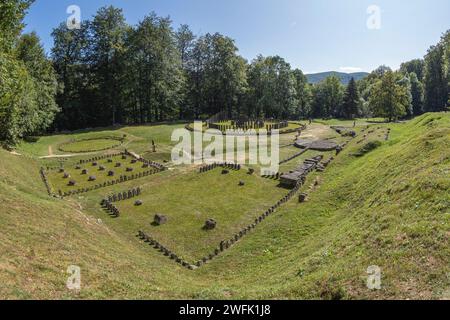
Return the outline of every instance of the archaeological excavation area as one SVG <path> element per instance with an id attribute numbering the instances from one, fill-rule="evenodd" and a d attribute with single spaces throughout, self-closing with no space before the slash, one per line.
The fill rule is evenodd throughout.
<path id="1" fill-rule="evenodd" d="M 177 264 L 191 270 L 198 269 L 241 242 L 270 216 L 276 216 L 286 203 L 294 203 L 300 206 L 309 199 L 309 194 L 320 185 L 320 175 L 329 168 L 333 161 L 351 141 L 358 137 L 357 131 L 362 134 L 362 141 L 368 138 L 367 127 L 335 128 L 319 124 L 290 123 L 282 121 L 276 126 L 297 128 L 293 132 L 288 131 L 280 135 L 280 172 L 261 171 L 258 166 L 249 166 L 244 163 L 218 162 L 200 165 L 173 166 L 170 161 L 157 162 L 143 157 L 130 148 L 120 151 L 114 148 L 84 157 L 61 160 L 58 165 L 42 167 L 40 173 L 50 196 L 68 200 L 72 198 L 82 199 L 90 206 L 94 206 L 117 232 L 126 234 L 138 244 L 158 253 Z M 230 121 L 221 120 L 217 123 L 228 123 L 232 126 L 246 128 L 271 126 L 267 123 Z M 165 147 L 153 138 L 148 141 L 151 150 L 143 153 L 150 156 Z M 383 128 L 368 131 L 373 135 Z M 213 127 L 213 123 L 207 123 L 207 127 Z"/>

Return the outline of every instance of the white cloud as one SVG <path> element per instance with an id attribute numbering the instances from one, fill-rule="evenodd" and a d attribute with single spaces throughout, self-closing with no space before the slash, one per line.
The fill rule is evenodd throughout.
<path id="1" fill-rule="evenodd" d="M 297 26 L 297 22 L 296 21 L 292 21 L 294 22 L 291 22 L 290 26 L 293 28 Z"/>
<path id="2" fill-rule="evenodd" d="M 338 69 L 342 72 L 348 73 L 361 72 L 362 70 L 362 68 L 356 67 L 341 67 Z"/>

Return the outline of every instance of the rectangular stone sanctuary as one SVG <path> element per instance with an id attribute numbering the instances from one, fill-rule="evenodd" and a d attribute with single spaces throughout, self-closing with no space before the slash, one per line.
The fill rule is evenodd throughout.
<path id="1" fill-rule="evenodd" d="M 294 188 L 298 182 L 305 178 L 311 172 L 316 168 L 318 163 L 324 158 L 320 155 L 310 159 L 306 159 L 302 165 L 298 167 L 294 170 L 288 173 L 284 174 L 280 177 L 280 182 L 283 187 L 290 188 Z"/>

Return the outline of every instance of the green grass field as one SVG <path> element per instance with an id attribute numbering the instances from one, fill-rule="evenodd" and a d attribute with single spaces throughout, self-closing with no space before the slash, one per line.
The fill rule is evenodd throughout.
<path id="1" fill-rule="evenodd" d="M 121 141 L 117 139 L 105 138 L 95 138 L 97 139 L 92 139 L 76 141 L 72 141 L 61 144 L 58 149 L 63 152 L 74 153 L 93 152 L 106 150 L 118 147 L 121 143 Z"/>
<path id="2" fill-rule="evenodd" d="M 58 166 L 61 162 L 65 168 L 73 168 L 78 161 L 93 156 L 82 154 L 74 157 L 38 159 L 48 155 L 49 145 L 55 153 L 58 145 L 66 140 L 127 134 L 127 142 L 121 147 L 147 156 L 166 157 L 175 143 L 171 141 L 171 131 L 184 125 L 142 126 L 80 132 L 39 138 L 36 142 L 24 142 L 16 150 L 22 157 L 0 150 L 0 193 L 2 201 L 0 244 L 0 299 L 15 299 L 300 299 L 442 299 L 450 297 L 450 246 L 450 113 L 424 114 L 405 123 L 379 124 L 357 123 L 358 135 L 330 165 L 325 172 L 311 175 L 302 191 L 308 193 L 308 201 L 300 204 L 294 198 L 231 248 L 201 268 L 192 271 L 180 266 L 138 239 L 135 232 L 140 229 L 158 237 L 161 243 L 189 259 L 196 259 L 217 245 L 224 236 L 249 219 L 287 191 L 276 187 L 276 181 L 233 171 L 224 178 L 217 169 L 201 175 L 191 166 L 171 166 L 166 172 L 62 199 L 49 197 L 39 174 L 40 166 Z M 118 203 L 124 213 L 114 220 L 99 204 L 106 195 L 127 190 L 137 186 L 142 187 L 143 206 L 135 209 L 133 200 Z M 71 265 L 81 266 L 82 288 L 79 293 L 66 289 L 67 269 Z M 366 288 L 367 268 L 372 265 L 380 266 L 382 273 L 382 289 L 373 291 Z M 324 123 L 315 122 L 305 134 L 323 138 L 335 135 L 327 126 L 343 123 L 337 120 Z M 159 228 L 150 225 L 155 212 L 169 215 L 169 223 Z M 353 156 L 369 141 L 381 141 L 381 146 L 359 157 Z M 205 218 L 217 218 L 218 229 L 209 234 L 201 230 Z M 286 164 L 286 171 L 303 161 L 300 157 Z M 151 139 L 157 143 L 157 153 L 151 152 Z M 308 188 L 316 177 L 320 183 L 313 189 Z M 389 141 L 383 140 L 387 128 L 391 129 Z M 287 142 L 294 142 L 294 134 L 282 138 Z M 246 187 L 237 187 L 238 180 L 246 180 Z M 297 150 L 287 148 L 286 155 Z"/>
<path id="3" fill-rule="evenodd" d="M 229 174 L 223 176 L 221 167 L 205 173 L 191 172 L 181 176 L 168 178 L 161 183 L 145 186 L 141 197 L 119 202 L 117 206 L 121 212 L 120 217 L 114 221 L 114 226 L 124 233 L 135 234 L 139 229 L 144 231 L 193 264 L 218 247 L 220 241 L 231 238 L 233 234 L 251 223 L 260 215 L 289 191 L 277 187 L 278 181 L 264 179 L 256 175 L 248 175 L 246 170 L 235 171 L 231 170 Z M 160 226 L 151 226 L 154 217 L 157 213 L 166 215 L 169 220 L 167 224 Z M 212 218 L 218 222 L 216 229 L 208 231 L 203 230 L 206 220 Z M 143 205 L 136 208 L 134 204 L 137 199 L 143 200 Z M 246 182 L 244 186 L 239 186 L 240 181 Z"/>

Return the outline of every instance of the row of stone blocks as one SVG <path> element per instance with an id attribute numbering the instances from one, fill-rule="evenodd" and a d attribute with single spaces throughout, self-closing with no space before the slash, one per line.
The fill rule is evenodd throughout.
<path id="1" fill-rule="evenodd" d="M 112 216 L 116 217 L 117 219 L 120 215 L 120 212 L 118 208 L 111 202 L 107 200 L 103 200 L 102 203 L 103 206 L 110 212 L 111 212 Z"/>
<path id="2" fill-rule="evenodd" d="M 79 163 L 82 164 L 88 163 L 101 160 L 110 158 L 122 155 L 124 155 L 123 151 L 118 153 L 110 154 L 93 157 L 93 158 L 85 160 L 81 159 Z"/>
<path id="3" fill-rule="evenodd" d="M 109 195 L 107 199 L 103 199 L 102 202 L 108 201 L 109 202 L 116 202 L 133 198 L 134 197 L 139 196 L 141 193 L 141 188 L 139 187 L 131 189 L 130 190 L 115 194 L 111 195 Z"/>
<path id="4" fill-rule="evenodd" d="M 152 245 L 166 255 L 188 269 L 193 270 L 197 267 L 200 267 L 216 257 L 222 252 L 228 249 L 246 235 L 254 229 L 269 216 L 275 212 L 282 205 L 288 202 L 299 190 L 304 184 L 306 180 L 306 177 L 302 177 L 302 179 L 298 181 L 295 187 L 286 195 L 259 217 L 255 219 L 254 223 L 250 224 L 241 230 L 228 240 L 222 241 L 214 251 L 200 260 L 196 262 L 195 266 L 194 266 L 179 258 L 172 252 L 161 245 L 155 240 L 149 237 L 141 231 L 139 231 L 139 237 Z M 302 202 L 306 201 L 307 194 L 302 192 L 299 197 L 299 201 Z M 332 157 L 324 163 L 325 168 L 334 158 Z M 318 159 L 312 159 L 306 159 L 314 162 Z M 342 145 L 342 148 L 346 146 L 347 142 Z M 208 170 L 218 167 L 216 166 Z"/>
<path id="5" fill-rule="evenodd" d="M 117 207 L 112 203 L 133 198 L 139 196 L 141 193 L 141 189 L 142 188 L 138 187 L 123 192 L 111 195 L 101 201 L 101 205 L 111 212 L 114 217 L 118 217 L 120 216 L 120 212 Z"/>
<path id="6" fill-rule="evenodd" d="M 242 229 L 231 238 L 225 241 L 222 241 L 216 249 L 211 253 L 198 261 L 193 265 L 180 258 L 174 253 L 166 248 L 157 241 L 146 234 L 142 231 L 137 232 L 141 240 L 143 240 L 151 245 L 156 249 L 157 249 L 166 256 L 183 266 L 191 270 L 198 268 L 210 261 L 229 248 L 254 229 L 269 216 L 275 212 L 279 207 L 287 202 L 298 192 L 304 181 L 300 181 L 287 195 L 282 198 L 275 204 L 259 217 L 255 219 L 254 223 L 249 224 L 248 226 Z"/>
<path id="7" fill-rule="evenodd" d="M 317 165 L 316 169 L 318 172 L 322 172 L 325 171 L 325 170 L 334 159 L 334 157 L 331 157 L 325 161 L 322 162 Z"/>
<path id="8" fill-rule="evenodd" d="M 114 185 L 133 180 L 152 175 L 159 172 L 160 171 L 150 170 L 148 171 L 142 172 L 138 174 L 134 174 L 130 176 L 128 176 L 124 175 L 119 178 L 115 180 L 104 182 L 103 184 L 99 184 L 92 186 L 84 188 L 79 188 L 79 189 L 66 192 L 62 193 L 61 189 L 60 191 L 59 189 L 59 195 L 63 197 L 68 196 L 85 193 L 94 190 Z"/>
<path id="9" fill-rule="evenodd" d="M 209 261 L 213 259 L 221 253 L 230 248 L 241 239 L 250 232 L 254 229 L 268 217 L 275 212 L 282 205 L 288 202 L 299 190 L 302 185 L 302 182 L 299 182 L 288 194 L 279 200 L 279 201 L 257 218 L 256 218 L 254 222 L 245 227 L 235 234 L 229 240 L 221 241 L 218 248 L 217 248 L 211 253 L 195 263 L 196 267 L 200 267 Z"/>
<path id="10" fill-rule="evenodd" d="M 161 171 L 163 171 L 167 169 L 165 166 L 159 163 L 153 161 L 149 161 L 139 157 L 136 157 L 135 154 L 131 153 L 127 150 L 123 151 L 125 152 L 122 152 L 111 154 L 94 157 L 90 159 L 86 160 L 80 160 L 80 164 L 95 162 L 103 159 L 107 159 L 112 158 L 118 156 L 122 156 L 122 159 L 126 159 L 127 155 L 135 159 L 135 161 L 140 161 L 148 166 L 151 166 Z"/>
<path id="11" fill-rule="evenodd" d="M 240 164 L 230 163 L 225 162 L 223 163 L 216 163 L 205 165 L 200 168 L 199 173 L 203 173 L 214 169 L 219 167 L 224 168 L 226 168 L 236 170 L 241 170 L 241 166 Z"/>
<path id="12" fill-rule="evenodd" d="M 274 173 L 270 171 L 267 171 L 263 172 L 262 178 L 270 179 L 275 180 L 277 180 L 284 174 L 279 172 L 275 173 Z"/>
<path id="13" fill-rule="evenodd" d="M 144 165 L 153 167 L 160 171 L 163 171 L 167 170 L 167 167 L 159 163 L 152 161 L 150 161 L 142 159 L 137 160 L 140 161 L 144 163 Z"/>
<path id="14" fill-rule="evenodd" d="M 152 161 L 146 160 L 141 157 L 136 156 L 135 154 L 130 152 L 127 150 L 125 150 L 124 155 L 127 156 L 127 155 L 132 157 L 136 160 L 141 162 L 145 165 L 153 167 L 159 170 L 159 171 L 163 171 L 167 170 L 167 167 L 159 163 Z"/>
<path id="15" fill-rule="evenodd" d="M 149 236 L 144 232 L 142 231 L 138 231 L 138 236 L 139 238 L 155 248 L 165 255 L 167 257 L 174 261 L 182 266 L 191 270 L 194 270 L 196 267 L 190 264 L 186 261 L 181 258 L 176 254 L 161 244 L 156 240 Z"/>
<path id="16" fill-rule="evenodd" d="M 50 196 L 52 196 L 52 193 L 50 185 L 48 181 L 48 180 L 47 176 L 43 167 L 41 167 L 40 172 L 41 177 L 46 187 L 47 191 Z"/>
<path id="17" fill-rule="evenodd" d="M 355 134 L 354 136 L 350 136 L 350 140 L 345 141 L 343 144 L 339 145 L 338 146 L 336 149 L 336 156 L 339 155 L 348 144 L 349 142 L 357 137 Z"/>

